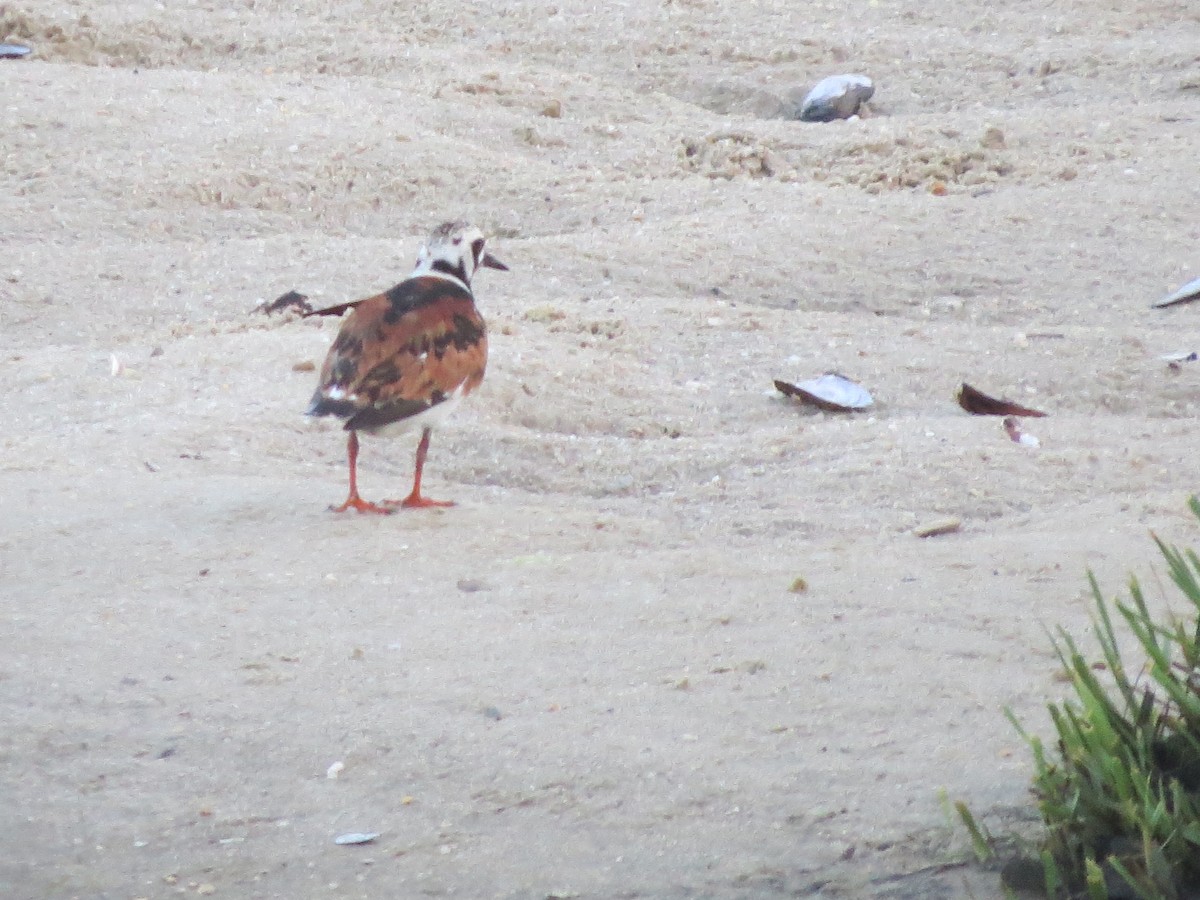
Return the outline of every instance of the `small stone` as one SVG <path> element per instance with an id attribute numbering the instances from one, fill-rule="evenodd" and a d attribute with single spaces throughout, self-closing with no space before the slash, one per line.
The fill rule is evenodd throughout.
<path id="1" fill-rule="evenodd" d="M 1003 132 L 1000 128 L 993 126 L 989 126 L 985 131 L 980 141 L 981 146 L 985 149 L 997 150 L 1006 148 L 1006 140 Z"/>
<path id="2" fill-rule="evenodd" d="M 344 762 L 340 761 L 336 761 L 327 768 L 326 774 L 326 778 L 330 780 L 334 780 L 338 779 L 345 766 Z"/>
<path id="3" fill-rule="evenodd" d="M 292 365 L 292 371 L 297 372 L 310 372 L 315 370 L 316 368 L 315 362 L 311 360 L 303 360 L 297 362 Z"/>
<path id="4" fill-rule="evenodd" d="M 1022 856 L 1009 859 L 1002 867 L 1000 872 L 1002 884 L 1011 890 L 1023 893 L 1039 893 L 1044 889 L 1045 877 L 1042 862 L 1038 859 Z"/>
<path id="5" fill-rule="evenodd" d="M 483 708 L 482 713 L 485 717 L 494 721 L 499 721 L 502 717 L 500 710 L 494 706 L 488 706 Z"/>
<path id="6" fill-rule="evenodd" d="M 801 577 L 798 577 L 794 579 L 789 588 L 789 592 L 794 593 L 802 593 L 807 592 L 809 585 L 805 578 Z"/>
<path id="7" fill-rule="evenodd" d="M 196 889 L 196 893 L 200 895 L 206 896 L 214 894 L 216 890 L 215 886 L 211 883 L 201 883 Z"/>
<path id="8" fill-rule="evenodd" d="M 542 108 L 541 115 L 545 117 L 557 119 L 561 117 L 562 113 L 562 103 L 557 99 L 552 99 Z"/>

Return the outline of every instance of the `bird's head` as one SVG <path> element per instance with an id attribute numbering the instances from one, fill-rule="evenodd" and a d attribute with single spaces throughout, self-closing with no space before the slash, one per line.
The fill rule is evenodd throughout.
<path id="1" fill-rule="evenodd" d="M 486 267 L 507 271 L 508 267 L 485 250 L 486 239 L 479 228 L 463 221 L 441 223 L 431 234 L 419 252 L 413 276 L 432 274 L 457 280 L 470 290 L 472 278 L 479 267 Z"/>

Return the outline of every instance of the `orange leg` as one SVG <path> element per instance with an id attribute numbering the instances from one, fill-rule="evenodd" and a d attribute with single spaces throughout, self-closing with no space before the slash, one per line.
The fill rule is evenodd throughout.
<path id="1" fill-rule="evenodd" d="M 349 496 L 341 506 L 329 508 L 335 512 L 343 512 L 351 508 L 361 513 L 367 512 L 381 514 L 389 514 L 391 510 L 363 500 L 358 493 L 357 482 L 357 460 L 359 445 L 356 431 L 351 430 L 348 442 L 349 484 Z"/>
<path id="2" fill-rule="evenodd" d="M 401 501 L 384 501 L 385 504 L 396 505 L 405 508 L 449 507 L 454 505 L 453 501 L 438 501 L 429 499 L 422 496 L 420 491 L 423 468 L 431 438 L 431 428 L 425 428 L 417 450 L 414 483 L 410 495 Z"/>

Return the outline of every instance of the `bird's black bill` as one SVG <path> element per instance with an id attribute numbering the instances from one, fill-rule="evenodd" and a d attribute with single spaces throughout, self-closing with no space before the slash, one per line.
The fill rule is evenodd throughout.
<path id="1" fill-rule="evenodd" d="M 485 253 L 479 265 L 503 271 L 509 271 L 509 267 L 489 253 Z"/>

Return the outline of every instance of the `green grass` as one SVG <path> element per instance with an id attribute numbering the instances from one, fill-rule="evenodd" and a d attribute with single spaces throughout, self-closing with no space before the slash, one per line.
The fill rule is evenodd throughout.
<path id="1" fill-rule="evenodd" d="M 1034 770 L 1032 788 L 1045 828 L 1038 850 L 1048 898 L 1138 898 L 1158 900 L 1200 896 L 1200 558 L 1194 551 L 1175 548 L 1154 537 L 1170 576 L 1187 602 L 1186 615 L 1156 620 L 1149 611 L 1138 581 L 1131 578 L 1127 599 L 1106 600 L 1095 578 L 1089 575 L 1096 611 L 1093 623 L 1100 656 L 1090 661 L 1061 626 L 1050 637 L 1075 696 L 1048 707 L 1057 738 L 1051 746 L 1029 733 L 1008 709 L 1005 713 L 1032 751 Z M 961 803 L 955 805 L 980 858 L 991 855 L 996 843 Z M 1118 647 L 1118 629 L 1127 629 L 1143 651 L 1132 676 Z M 1200 499 L 1188 501 L 1193 514 L 1200 518 Z"/>

